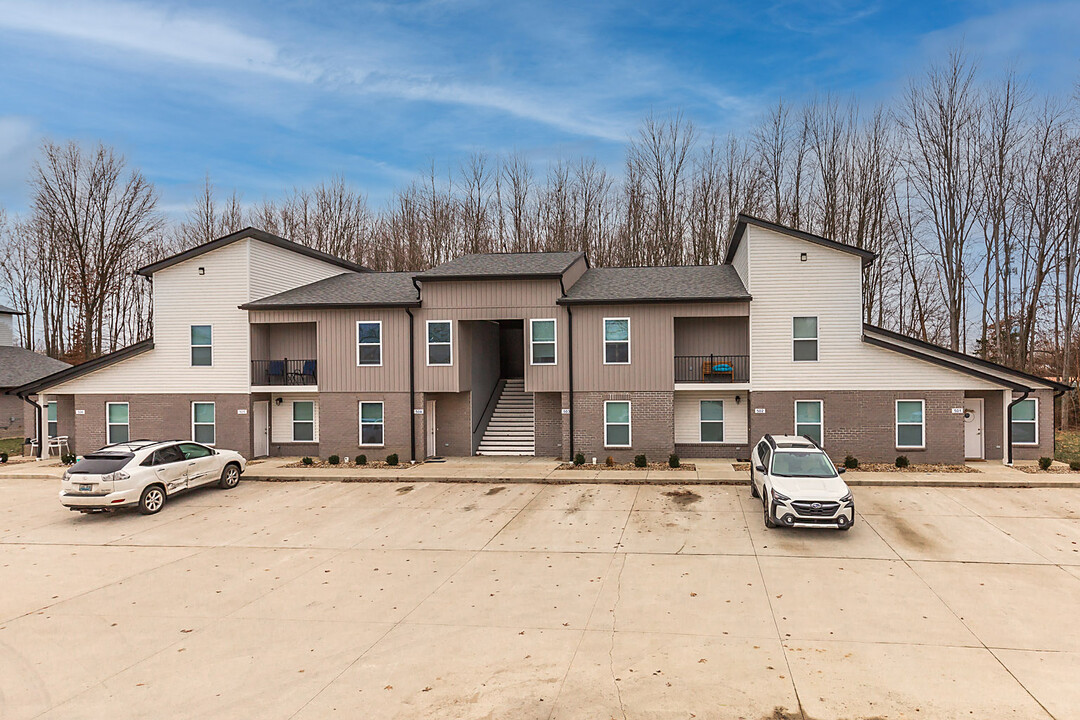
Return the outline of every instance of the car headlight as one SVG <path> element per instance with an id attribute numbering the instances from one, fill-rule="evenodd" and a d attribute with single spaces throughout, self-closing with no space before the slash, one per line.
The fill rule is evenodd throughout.
<path id="1" fill-rule="evenodd" d="M 62 480 L 65 482 L 69 482 L 71 478 L 70 472 L 66 471 L 65 470 Z"/>
<path id="2" fill-rule="evenodd" d="M 779 502 L 783 502 L 785 503 L 790 501 L 790 497 L 787 496 L 774 490 L 772 493 L 772 500 Z"/>
<path id="3" fill-rule="evenodd" d="M 839 500 L 841 503 L 852 502 L 853 498 L 851 492 L 849 492 Z"/>

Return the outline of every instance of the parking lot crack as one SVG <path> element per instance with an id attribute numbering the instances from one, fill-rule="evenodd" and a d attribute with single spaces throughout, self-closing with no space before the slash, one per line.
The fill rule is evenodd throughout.
<path id="1" fill-rule="evenodd" d="M 608 652 L 609 666 L 609 670 L 616 693 L 619 706 L 620 712 L 624 720 L 626 719 L 626 711 L 621 691 L 620 683 L 620 679 L 616 677 L 614 665 L 614 651 L 617 620 L 617 609 L 621 600 L 621 590 L 623 569 L 625 568 L 626 556 L 623 555 L 622 562 L 617 572 L 615 598 L 611 610 L 611 621 L 612 623 L 610 641 Z"/>

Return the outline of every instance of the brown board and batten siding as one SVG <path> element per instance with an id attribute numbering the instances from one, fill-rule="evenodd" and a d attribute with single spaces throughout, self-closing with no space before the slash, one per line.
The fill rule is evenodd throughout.
<path id="1" fill-rule="evenodd" d="M 749 355 L 749 325 L 747 317 L 674 317 L 674 354 L 680 356 L 703 356 L 712 354 L 725 355 Z"/>
<path id="2" fill-rule="evenodd" d="M 674 387 L 675 317 L 745 317 L 749 312 L 749 302 L 717 302 L 713 303 L 671 303 L 573 306 L 574 345 L 574 391 L 628 392 L 633 391 L 671 391 Z M 630 364 L 604 365 L 603 318 L 630 318 Z"/>

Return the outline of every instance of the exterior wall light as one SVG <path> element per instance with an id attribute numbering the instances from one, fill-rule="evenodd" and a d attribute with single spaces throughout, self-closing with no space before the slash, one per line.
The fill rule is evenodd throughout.
<path id="1" fill-rule="evenodd" d="M 800 261 L 805 263 L 808 259 L 807 253 L 803 251 L 800 255 Z"/>

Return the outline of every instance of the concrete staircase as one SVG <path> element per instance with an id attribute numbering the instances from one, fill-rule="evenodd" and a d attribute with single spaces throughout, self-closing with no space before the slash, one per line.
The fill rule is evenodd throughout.
<path id="1" fill-rule="evenodd" d="M 532 394 L 524 392 L 523 378 L 506 380 L 477 451 L 478 456 L 513 455 L 534 455 L 534 404 Z"/>

